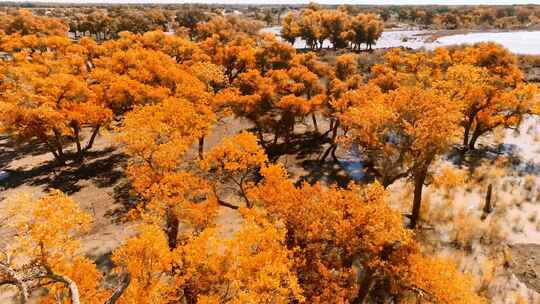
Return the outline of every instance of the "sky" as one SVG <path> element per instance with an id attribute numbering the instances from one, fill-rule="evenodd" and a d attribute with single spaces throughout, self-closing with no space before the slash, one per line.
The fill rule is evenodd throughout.
<path id="1" fill-rule="evenodd" d="M 367 0 L 317 0 L 314 2 L 321 4 L 358 4 L 381 5 L 430 5 L 434 4 L 443 5 L 497 5 L 520 4 L 540 4 L 540 0 Z M 76 3 L 203 3 L 210 4 L 214 3 L 225 4 L 306 4 L 310 2 L 309 0 L 21 0 L 16 1 L 19 2 L 65 2 Z"/>
<path id="2" fill-rule="evenodd" d="M 429 5 L 433 4 L 448 5 L 471 5 L 484 4 L 488 5 L 507 4 L 528 4 L 533 3 L 540 4 L 540 0 L 477 0 L 401 0 L 346 0 L 342 1 L 336 0 L 318 0 L 320 1 L 313 1 L 320 4 L 341 4 L 345 3 L 350 4 L 388 5 Z M 304 3 L 306 4 L 310 2 L 309 0 L 304 1 L 302 0 L 195 0 L 191 1 L 173 1 L 180 3 L 227 3 L 231 4 L 244 3 L 285 4 L 296 3 Z"/>

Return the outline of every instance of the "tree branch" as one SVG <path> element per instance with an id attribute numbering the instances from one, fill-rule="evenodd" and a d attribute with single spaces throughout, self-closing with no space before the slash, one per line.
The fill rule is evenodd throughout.
<path id="1" fill-rule="evenodd" d="M 120 282 L 120 285 L 115 289 L 113 293 L 110 297 L 104 304 L 115 304 L 116 302 L 121 296 L 127 288 L 129 285 L 131 280 L 131 276 L 130 274 L 126 272 L 123 276 Z"/>
<path id="2" fill-rule="evenodd" d="M 28 302 L 29 295 L 27 286 L 19 276 L 17 272 L 8 265 L 0 262 L 0 270 L 1 270 L 6 273 L 11 280 L 12 284 L 16 285 L 19 290 L 21 294 L 21 303 L 24 304 Z M 0 283 L 0 285 L 4 284 L 9 284 L 9 281 L 5 281 Z"/>
<path id="3" fill-rule="evenodd" d="M 224 201 L 223 201 L 220 199 L 217 200 L 219 205 L 229 208 L 236 210 L 239 209 L 239 206 L 233 205 Z"/>
<path id="4" fill-rule="evenodd" d="M 218 194 L 217 193 L 216 185 L 213 185 L 212 188 L 214 195 L 219 205 L 230 208 L 235 210 L 239 209 L 239 206 L 233 205 L 224 201 L 220 199 Z"/>
<path id="5" fill-rule="evenodd" d="M 44 265 L 44 267 L 47 272 L 47 277 L 48 277 L 54 280 L 65 284 L 68 288 L 69 289 L 72 302 L 72 304 L 80 304 L 80 297 L 77 285 L 73 280 L 66 276 L 54 273 L 51 268 L 46 265 Z"/>

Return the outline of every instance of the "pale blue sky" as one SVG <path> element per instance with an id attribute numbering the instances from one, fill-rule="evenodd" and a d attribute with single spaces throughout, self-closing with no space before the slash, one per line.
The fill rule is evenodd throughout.
<path id="1" fill-rule="evenodd" d="M 497 5 L 520 4 L 540 4 L 540 0 L 453 0 L 373 0 L 369 1 L 363 0 L 346 0 L 342 1 L 336 0 L 319 0 L 315 3 L 326 4 L 358 4 L 381 5 L 429 5 L 433 4 L 446 5 Z M 28 0 L 31 2 L 60 2 L 83 3 L 205 3 L 209 4 L 213 3 L 226 4 L 306 4 L 310 2 L 309 0 L 83 0 Z"/>
<path id="2" fill-rule="evenodd" d="M 431 4 L 450 5 L 465 5 L 469 4 L 473 5 L 478 4 L 494 5 L 501 4 L 528 4 L 533 3 L 540 4 L 540 0 L 526 0 L 522 1 L 518 0 L 446 0 L 384 0 L 347 0 L 343 1 L 335 0 L 321 0 L 313 2 L 323 4 L 340 4 L 344 3 L 351 4 L 360 4 L 383 5 L 427 5 Z M 172 1 L 170 2 L 187 3 L 227 3 L 231 4 L 238 3 L 262 3 L 266 4 L 289 3 L 309 3 L 309 0 L 253 0 L 187 0 L 185 1 Z"/>

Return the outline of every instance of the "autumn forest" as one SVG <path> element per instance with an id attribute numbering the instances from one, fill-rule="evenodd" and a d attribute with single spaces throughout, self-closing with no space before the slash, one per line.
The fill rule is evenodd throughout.
<path id="1" fill-rule="evenodd" d="M 523 243 L 540 243 L 540 221 L 535 218 L 540 201 L 540 121 L 540 94 L 533 69 L 540 68 L 540 56 L 515 54 L 500 44 L 491 42 L 430 48 L 380 47 L 386 33 L 396 27 L 429 29 L 436 39 L 450 30 L 533 28 L 540 23 L 540 7 L 393 7 L 321 6 L 314 3 L 302 6 L 223 7 L 216 5 L 110 6 L 61 5 L 18 7 L 12 3 L 0 7 L 0 303 L 172 304 L 265 303 L 430 303 L 453 304 L 488 303 L 540 303 L 540 283 L 529 259 L 539 253 Z"/>

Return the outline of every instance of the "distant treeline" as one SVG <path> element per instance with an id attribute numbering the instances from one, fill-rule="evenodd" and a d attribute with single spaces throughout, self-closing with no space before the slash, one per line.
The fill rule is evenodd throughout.
<path id="1" fill-rule="evenodd" d="M 469 28 L 496 29 L 507 29 L 533 27 L 540 24 L 540 5 L 529 5 L 455 6 L 438 5 L 420 6 L 334 5 L 315 5 L 321 9 L 338 9 L 347 12 L 350 16 L 355 16 L 361 13 L 366 14 L 370 13 L 378 15 L 389 26 L 399 25 L 403 23 L 427 28 L 440 29 L 465 29 Z M 298 11 L 315 6 L 314 4 L 306 5 L 279 5 L 275 4 L 265 5 L 215 4 L 123 4 L 89 3 L 83 4 L 15 2 L 0 2 L 0 8 L 5 10 L 16 7 L 22 7 L 32 9 L 37 15 L 51 14 L 57 17 L 66 17 L 71 14 L 84 13 L 96 10 L 105 11 L 110 15 L 115 16 L 114 11 L 125 10 L 145 11 L 149 9 L 164 11 L 173 16 L 179 11 L 199 11 L 207 13 L 224 14 L 236 13 L 264 22 L 269 25 L 280 25 L 283 17 L 291 11 Z"/>
<path id="2" fill-rule="evenodd" d="M 381 35 L 384 27 L 384 24 L 378 15 L 370 13 L 360 13 L 354 16 L 349 14 L 345 9 L 341 8 L 335 10 L 327 9 L 321 9 L 314 5 L 300 11 L 299 13 L 291 12 L 284 17 L 282 27 L 282 37 L 293 45 L 297 38 L 302 38 L 310 49 L 323 48 L 323 42 L 327 40 L 332 44 L 333 48 L 344 48 L 349 47 L 353 49 L 359 49 L 363 43 L 369 50 L 372 46 Z"/>

